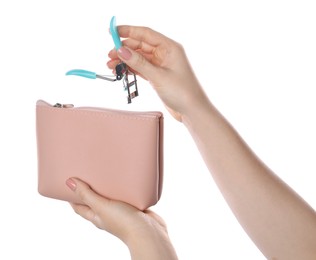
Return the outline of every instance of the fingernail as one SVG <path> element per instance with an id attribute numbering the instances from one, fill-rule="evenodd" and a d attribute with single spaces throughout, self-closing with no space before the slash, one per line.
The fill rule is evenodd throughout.
<path id="1" fill-rule="evenodd" d="M 66 185 L 73 191 L 75 191 L 77 186 L 74 180 L 70 178 L 68 180 L 67 178 Z"/>
<path id="2" fill-rule="evenodd" d="M 131 58 L 132 54 L 129 50 L 123 47 L 119 48 L 117 52 L 118 52 L 119 56 L 123 58 L 125 60 L 129 60 Z"/>

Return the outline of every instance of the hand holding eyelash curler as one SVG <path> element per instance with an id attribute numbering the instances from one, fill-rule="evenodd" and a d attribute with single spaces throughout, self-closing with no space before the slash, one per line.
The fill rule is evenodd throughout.
<path id="1" fill-rule="evenodd" d="M 76 69 L 68 71 L 65 75 L 74 75 L 92 79 L 101 79 L 109 81 L 114 82 L 114 81 L 123 80 L 123 86 L 124 90 L 127 90 L 128 94 L 127 99 L 128 103 L 131 103 L 131 99 L 132 99 L 138 96 L 138 92 L 136 75 L 128 70 L 128 66 L 123 62 L 122 62 L 115 66 L 116 77 L 101 75 L 97 74 L 94 72 L 89 71 L 80 69 Z M 123 46 L 119 36 L 116 25 L 116 20 L 115 16 L 113 16 L 110 23 L 110 30 L 115 46 L 116 50 Z M 129 73 L 133 75 L 133 81 L 129 82 L 128 77 Z M 133 86 L 135 87 L 134 92 L 129 89 Z"/>

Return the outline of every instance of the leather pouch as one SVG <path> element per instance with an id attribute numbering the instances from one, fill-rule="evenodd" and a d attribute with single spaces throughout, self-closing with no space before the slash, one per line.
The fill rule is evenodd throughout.
<path id="1" fill-rule="evenodd" d="M 70 177 L 77 177 L 89 184 L 92 189 L 101 195 L 108 198 L 123 201 L 143 210 L 157 203 L 161 196 L 163 180 L 163 116 L 161 112 L 135 112 L 89 107 L 74 107 L 70 105 L 57 104 L 53 106 L 44 101 L 38 100 L 36 106 L 36 121 L 38 164 L 38 190 L 41 195 L 52 198 L 78 203 L 72 191 L 66 186 L 65 181 Z"/>

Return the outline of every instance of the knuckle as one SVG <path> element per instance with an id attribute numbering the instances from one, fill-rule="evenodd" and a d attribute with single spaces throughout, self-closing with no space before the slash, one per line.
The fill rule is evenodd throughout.
<path id="1" fill-rule="evenodd" d="M 151 38 L 152 34 L 153 34 L 153 30 L 151 28 L 144 26 L 139 28 L 141 28 L 141 30 L 139 30 L 139 37 L 140 41 L 143 41 L 147 42 L 147 39 Z"/>
<path id="2" fill-rule="evenodd" d="M 147 61 L 146 60 L 143 56 L 139 54 L 138 56 L 137 54 L 136 64 L 138 67 L 142 67 L 146 65 Z"/>
<path id="3" fill-rule="evenodd" d="M 179 43 L 175 41 L 174 44 L 174 48 L 177 52 L 182 53 L 186 52 L 185 51 L 185 50 L 182 44 Z"/>
<path id="4" fill-rule="evenodd" d="M 77 194 L 79 198 L 82 202 L 86 202 L 87 200 L 87 193 L 86 189 L 81 189 L 79 190 L 78 190 Z"/>
<path id="5" fill-rule="evenodd" d="M 76 206 L 74 206 L 73 209 L 76 214 L 81 215 L 81 213 L 78 207 Z"/>
<path id="6" fill-rule="evenodd" d="M 143 35 L 150 33 L 152 31 L 151 28 L 150 28 L 146 26 L 142 26 L 141 29 Z"/>

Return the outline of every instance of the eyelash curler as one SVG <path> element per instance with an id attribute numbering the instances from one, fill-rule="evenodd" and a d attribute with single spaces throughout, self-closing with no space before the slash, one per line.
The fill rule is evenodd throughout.
<path id="1" fill-rule="evenodd" d="M 127 91 L 127 102 L 130 104 L 132 99 L 138 96 L 138 92 L 137 81 L 135 73 L 129 71 L 128 67 L 125 62 L 120 62 L 115 68 L 116 76 L 100 75 L 94 72 L 81 69 L 76 69 L 68 71 L 65 75 L 72 75 L 79 76 L 91 79 L 101 79 L 113 82 L 122 80 L 124 90 Z M 122 48 L 122 43 L 119 36 L 116 25 L 116 20 L 115 16 L 113 16 L 110 23 L 110 31 L 117 51 L 121 46 Z M 133 75 L 133 80 L 129 82 L 128 75 Z M 132 91 L 132 87 L 134 87 L 133 89 Z"/>

